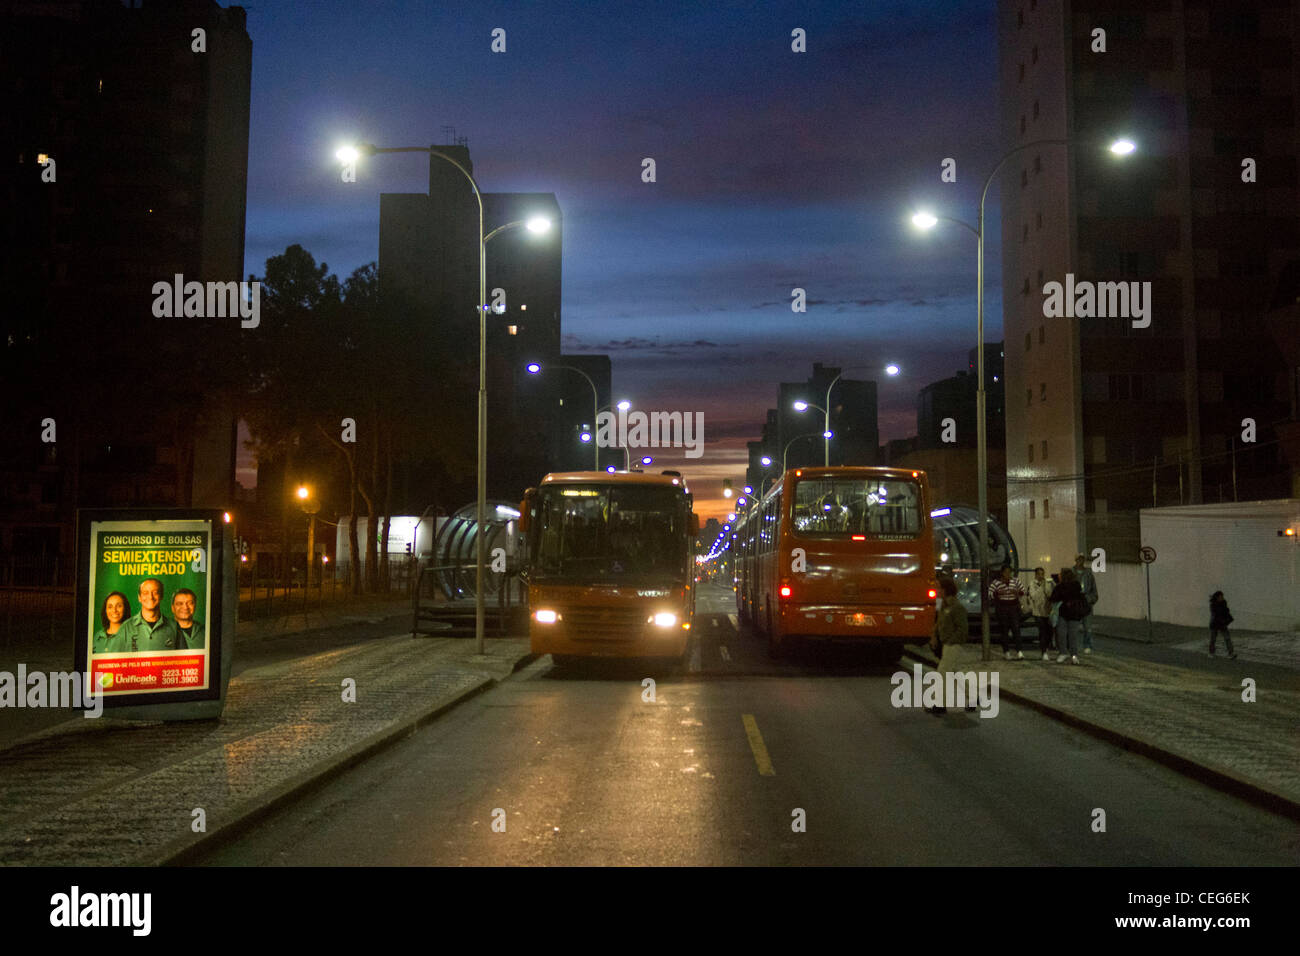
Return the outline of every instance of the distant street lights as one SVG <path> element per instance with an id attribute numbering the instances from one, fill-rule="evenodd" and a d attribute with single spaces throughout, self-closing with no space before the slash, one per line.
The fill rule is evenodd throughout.
<path id="1" fill-rule="evenodd" d="M 600 471 L 599 458 L 598 427 L 599 407 L 599 401 L 597 388 L 594 382 L 587 373 L 577 367 L 566 365 L 547 365 L 548 368 L 567 370 L 581 375 L 587 382 L 591 388 L 593 397 L 593 413 L 591 442 L 593 447 L 593 470 Z M 526 367 L 528 372 L 535 375 L 541 373 L 542 369 L 541 365 L 537 363 L 531 363 Z"/>
<path id="2" fill-rule="evenodd" d="M 829 415 L 831 391 L 845 372 L 856 370 L 875 368 L 873 366 L 852 366 L 842 369 L 831 381 L 827 387 L 824 407 L 802 401 L 797 401 L 793 403 L 794 410 L 802 412 L 809 408 L 815 408 L 824 414 L 824 425 L 823 436 L 825 440 L 824 451 L 824 466 L 829 466 L 829 443 L 833 435 L 830 428 Z M 892 363 L 884 367 L 884 372 L 891 377 L 899 374 L 900 367 Z"/>
<path id="3" fill-rule="evenodd" d="M 464 175 L 473 190 L 478 205 L 479 275 L 478 315 L 479 321 L 479 379 L 478 404 L 476 534 L 476 653 L 481 656 L 485 650 L 485 595 L 486 535 L 484 531 L 486 516 L 486 448 L 487 441 L 486 352 L 486 317 L 488 309 L 486 294 L 486 243 L 497 235 L 512 228 L 523 227 L 536 235 L 550 230 L 551 221 L 542 215 L 507 223 L 485 234 L 482 196 L 476 180 L 464 166 L 451 156 L 432 147 L 381 148 L 371 144 L 345 145 L 336 152 L 337 159 L 344 164 L 355 163 L 360 157 L 386 153 L 423 152 L 452 164 Z"/>
<path id="4" fill-rule="evenodd" d="M 987 462 L 987 439 L 984 347 L 984 237 L 985 207 L 988 189 L 999 171 L 1009 159 L 1023 150 L 1039 146 L 1067 146 L 1071 141 L 1064 139 L 1039 139 L 1016 147 L 1004 154 L 985 180 L 980 198 L 978 229 L 959 219 L 935 215 L 927 211 L 919 211 L 911 217 L 913 225 L 924 231 L 931 229 L 941 220 L 961 225 L 975 234 L 977 241 L 977 449 L 981 599 L 981 627 L 984 656 L 988 660 L 990 642 L 990 628 L 987 591 L 989 586 L 988 547 Z M 1110 152 L 1117 156 L 1128 156 L 1136 150 L 1135 144 L 1127 139 L 1118 139 L 1109 146 Z"/>

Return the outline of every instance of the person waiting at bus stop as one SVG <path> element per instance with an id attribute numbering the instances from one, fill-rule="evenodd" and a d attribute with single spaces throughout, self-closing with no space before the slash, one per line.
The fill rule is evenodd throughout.
<path id="1" fill-rule="evenodd" d="M 939 656 L 937 671 L 942 675 L 959 668 L 969 637 L 969 619 L 966 611 L 957 597 L 957 585 L 951 577 L 943 576 L 938 580 L 942 596 L 930 645 L 932 650 Z M 947 712 L 945 706 L 929 708 L 930 713 L 942 715 Z M 976 710 L 974 701 L 967 703 L 966 710 Z"/>
<path id="2" fill-rule="evenodd" d="M 1010 565 L 1004 565 L 997 580 L 991 584 L 988 596 L 993 605 L 994 614 L 1003 632 L 1002 646 L 1006 660 L 1022 660 L 1020 623 L 1021 615 L 1021 601 L 1026 595 L 1026 590 L 1018 578 L 1013 577 Z"/>

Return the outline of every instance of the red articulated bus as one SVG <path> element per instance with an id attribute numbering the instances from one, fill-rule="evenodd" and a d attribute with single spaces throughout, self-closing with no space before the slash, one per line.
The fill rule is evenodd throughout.
<path id="1" fill-rule="evenodd" d="M 733 532 L 737 611 L 767 637 L 769 655 L 779 658 L 791 644 L 811 637 L 862 642 L 876 647 L 882 661 L 897 661 L 905 644 L 928 642 L 935 622 L 937 589 L 928 484 L 923 471 L 879 467 L 805 467 L 786 472 L 761 498 L 750 499 Z"/>

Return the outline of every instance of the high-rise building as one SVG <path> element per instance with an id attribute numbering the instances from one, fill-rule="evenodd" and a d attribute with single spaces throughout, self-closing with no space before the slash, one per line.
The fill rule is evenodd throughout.
<path id="1" fill-rule="evenodd" d="M 1069 564 L 1075 553 L 1104 547 L 1110 560 L 1134 560 L 1139 546 L 1138 508 L 1229 500 L 1240 499 L 1282 497 L 1291 490 L 1271 426 L 1288 415 L 1296 382 L 1263 324 L 1281 268 L 1300 248 L 1297 58 L 1300 53 L 1300 5 L 1294 0 L 999 0 L 1002 137 L 1006 150 L 1021 149 L 1003 167 L 1001 194 L 1009 529 L 1031 563 Z M 1106 147 L 1121 136 L 1132 140 L 1137 151 L 1119 156 Z M 1050 283 L 1059 283 L 1063 315 L 1057 315 Z M 1069 140 L 1066 148 L 1039 140 Z"/>
<path id="2" fill-rule="evenodd" d="M 978 378 L 976 374 L 977 350 L 972 348 L 968 357 L 968 366 L 952 377 L 928 384 L 919 391 L 917 403 L 917 447 L 930 449 L 955 446 L 969 449 L 977 445 L 977 404 Z M 998 342 L 985 345 L 985 396 L 988 447 L 1001 447 L 1005 440 L 1004 372 L 1003 343 Z M 952 441 L 943 440 L 949 419 L 952 427 Z"/>
<path id="3" fill-rule="evenodd" d="M 76 508 L 98 506 L 228 506 L 234 497 L 235 420 L 212 374 L 241 331 L 239 319 L 158 318 L 152 312 L 154 283 L 182 275 L 186 281 L 238 282 L 243 268 L 252 43 L 242 8 L 201 0 L 124 4 L 115 0 L 48 0 L 40 3 L 0 2 L 0 83 L 7 95 L 0 121 L 0 168 L 5 216 L 0 219 L 0 278 L 8 302 L 0 314 L 0 444 L 0 553 L 36 559 L 62 555 L 70 569 Z M 43 440 L 50 421 L 55 441 Z"/>
<path id="4" fill-rule="evenodd" d="M 562 217 L 554 193 L 482 193 L 484 233 L 541 215 L 551 220 L 550 230 L 537 236 L 520 227 L 499 233 L 486 245 L 488 437 L 488 494 L 511 499 L 563 461 L 578 461 L 563 451 L 576 438 L 575 427 L 590 419 L 590 386 L 560 369 L 529 376 L 526 365 L 578 364 L 594 357 L 561 357 L 561 299 Z M 471 391 L 477 388 L 479 331 L 476 315 L 479 290 L 478 205 L 468 180 L 450 162 L 429 156 L 429 193 L 381 194 L 379 271 L 387 315 L 411 328 L 413 356 L 427 363 L 429 375 L 453 377 Z M 474 174 L 468 147 L 463 142 L 434 146 Z M 459 459 L 473 461 L 475 449 L 467 448 Z M 608 393 L 608 359 L 603 378 Z M 472 403 L 461 407 L 472 415 Z"/>

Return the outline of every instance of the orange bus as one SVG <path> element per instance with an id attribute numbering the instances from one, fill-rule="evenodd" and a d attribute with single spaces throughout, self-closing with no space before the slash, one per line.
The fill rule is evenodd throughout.
<path id="1" fill-rule="evenodd" d="M 928 485 L 924 471 L 871 467 L 805 467 L 786 472 L 760 499 L 750 499 L 732 534 L 738 613 L 767 637 L 769 654 L 777 658 L 793 643 L 809 637 L 853 640 L 875 645 L 884 661 L 898 660 L 904 644 L 928 642 L 935 622 L 937 587 Z"/>
<path id="2" fill-rule="evenodd" d="M 528 490 L 520 508 L 526 550 L 522 576 L 528 590 L 530 643 L 533 654 L 551 654 L 557 665 L 582 657 L 635 657 L 683 659 L 695 608 L 694 571 L 694 540 L 700 529 L 684 479 L 677 473 L 651 474 L 636 472 L 575 472 L 546 475 L 538 488 Z"/>

